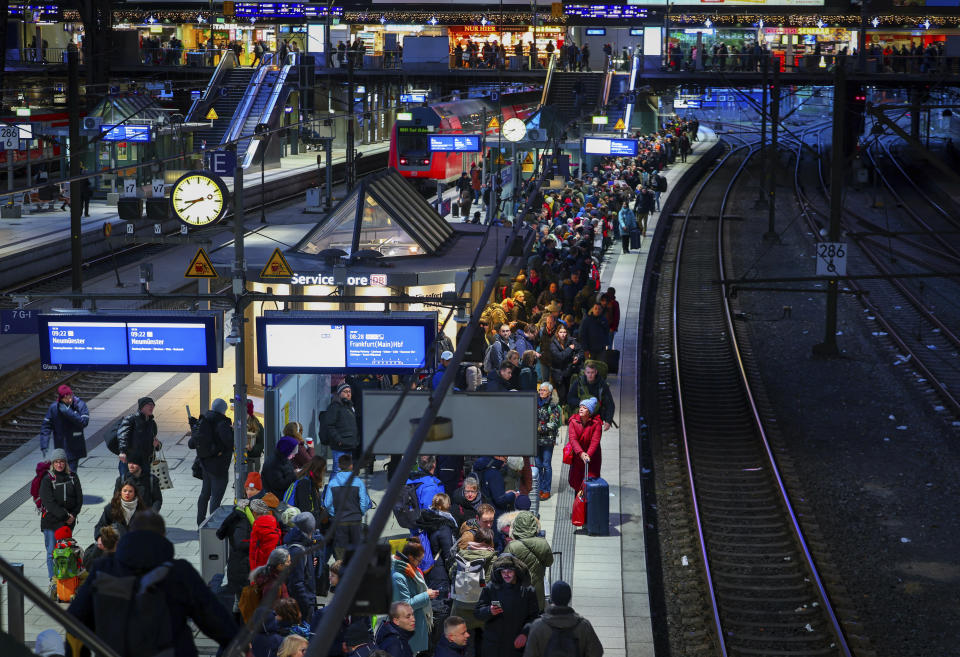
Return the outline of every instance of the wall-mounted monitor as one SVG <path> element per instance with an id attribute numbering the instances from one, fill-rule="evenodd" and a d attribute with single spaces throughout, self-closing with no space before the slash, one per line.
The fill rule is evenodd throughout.
<path id="1" fill-rule="evenodd" d="M 446 134 L 444 135 L 431 135 L 428 137 L 429 149 L 432 152 L 479 152 L 481 149 L 481 136 L 470 134 Z"/>
<path id="2" fill-rule="evenodd" d="M 256 323 L 257 339 L 258 369 L 260 373 L 365 373 L 408 374 L 432 366 L 432 344 L 437 330 L 437 312 L 399 312 L 387 314 L 380 312 L 344 312 L 304 311 L 300 312 L 270 312 L 258 318 Z"/>
<path id="3" fill-rule="evenodd" d="M 599 155 L 622 156 L 637 156 L 637 141 L 632 139 L 622 139 L 595 137 L 585 137 L 583 141 L 583 150 L 585 154 Z"/>

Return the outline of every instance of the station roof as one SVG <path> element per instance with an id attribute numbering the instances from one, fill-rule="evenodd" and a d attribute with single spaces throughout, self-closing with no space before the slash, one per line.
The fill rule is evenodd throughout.
<path id="1" fill-rule="evenodd" d="M 312 230 L 297 245 L 293 251 L 308 255 L 317 255 L 328 249 L 340 249 L 350 255 L 362 250 L 375 251 L 387 258 L 411 256 L 436 255 L 453 236 L 453 229 L 396 170 L 389 168 L 382 172 L 366 177 Z"/>

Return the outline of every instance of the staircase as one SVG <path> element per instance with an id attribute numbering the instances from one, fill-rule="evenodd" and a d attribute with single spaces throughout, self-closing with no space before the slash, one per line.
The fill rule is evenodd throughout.
<path id="1" fill-rule="evenodd" d="M 604 82 L 604 76 L 603 72 L 595 73 L 573 73 L 557 71 L 553 73 L 548 94 L 548 105 L 552 106 L 558 113 L 564 123 L 584 115 L 592 113 L 600 103 Z"/>
<path id="2" fill-rule="evenodd" d="M 257 68 L 234 68 L 226 72 L 223 83 L 219 89 L 226 89 L 225 95 L 220 95 L 220 90 L 216 90 L 217 96 L 213 106 L 218 118 L 212 121 L 212 127 L 194 132 L 194 144 L 198 145 L 205 139 L 207 149 L 214 149 L 220 144 L 223 137 L 230 125 L 235 112 Z M 199 116 L 192 120 L 201 121 L 206 121 L 205 116 Z"/>

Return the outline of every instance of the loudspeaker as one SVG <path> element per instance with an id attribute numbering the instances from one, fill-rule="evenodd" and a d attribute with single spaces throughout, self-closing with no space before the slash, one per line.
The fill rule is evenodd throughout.
<path id="1" fill-rule="evenodd" d="M 170 219 L 170 206 L 169 201 L 165 198 L 150 198 L 146 200 L 146 214 L 148 219 L 155 221 L 164 221 Z"/>
<path id="2" fill-rule="evenodd" d="M 369 615 L 375 615 L 388 614 L 392 598 L 391 557 L 391 549 L 389 544 L 377 544 L 374 557 L 364 574 L 363 579 L 355 597 L 348 610 L 348 614 Z M 348 553 L 345 557 L 345 563 L 349 562 L 352 554 Z"/>
<path id="3" fill-rule="evenodd" d="M 118 214 L 120 218 L 125 221 L 133 221 L 141 219 L 143 212 L 143 200 L 138 198 L 120 198 L 118 201 Z"/>

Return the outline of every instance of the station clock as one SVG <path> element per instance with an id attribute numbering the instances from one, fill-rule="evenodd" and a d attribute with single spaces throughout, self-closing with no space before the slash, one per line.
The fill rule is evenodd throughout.
<path id="1" fill-rule="evenodd" d="M 525 122 L 519 118 L 513 117 L 505 121 L 502 126 L 501 131 L 502 136 L 507 140 L 513 142 L 517 142 L 523 139 L 526 135 L 527 130 Z"/>
<path id="2" fill-rule="evenodd" d="M 214 224 L 225 216 L 228 206 L 229 191 L 220 176 L 204 171 L 189 171 L 179 178 L 172 187 L 170 202 L 174 215 L 183 223 L 192 227 L 202 227 Z"/>

